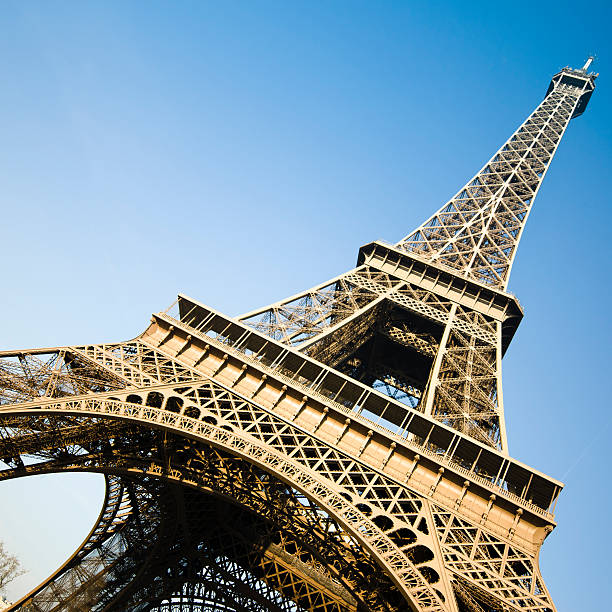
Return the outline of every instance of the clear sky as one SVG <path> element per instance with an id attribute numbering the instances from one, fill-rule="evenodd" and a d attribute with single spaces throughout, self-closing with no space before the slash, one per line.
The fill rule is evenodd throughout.
<path id="1" fill-rule="evenodd" d="M 359 245 L 377 239 L 396 242 L 447 200 L 471 177 L 542 99 L 552 74 L 565 64 L 581 67 L 588 53 L 597 53 L 598 86 L 584 115 L 572 121 L 538 197 L 520 247 L 509 285 L 527 312 L 504 362 L 504 397 L 511 455 L 567 483 L 556 510 L 559 525 L 544 544 L 540 567 L 560 611 L 600 610 L 609 579 L 610 438 L 609 271 L 612 47 L 609 3 L 519 2 L 169 2 L 3 1 L 0 6 L 2 71 L 0 173 L 2 180 L 2 299 L 0 303 L 0 344 L 4 349 L 124 340 L 144 330 L 151 312 L 165 309 L 180 290 L 233 316 L 307 288 L 354 266 Z M 63 561 L 87 533 L 99 509 L 103 490 L 99 476 L 58 476 L 3 483 L 0 487 L 0 536 L 30 571 L 8 593 L 16 599 Z"/>

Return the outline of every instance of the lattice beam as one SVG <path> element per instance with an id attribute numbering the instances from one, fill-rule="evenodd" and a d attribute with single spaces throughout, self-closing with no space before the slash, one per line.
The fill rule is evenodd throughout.
<path id="1" fill-rule="evenodd" d="M 554 79 L 545 98 L 530 116 L 474 177 L 446 204 L 422 225 L 398 243 L 399 247 L 447 266 L 472 279 L 502 288 L 506 287 L 518 244 L 534 200 L 558 146 L 570 120 L 593 91 L 595 75 L 587 75 L 585 71 L 566 70 Z"/>

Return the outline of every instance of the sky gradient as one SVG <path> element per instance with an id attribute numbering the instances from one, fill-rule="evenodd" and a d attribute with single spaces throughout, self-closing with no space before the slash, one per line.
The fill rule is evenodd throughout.
<path id="1" fill-rule="evenodd" d="M 580 68 L 589 53 L 596 53 L 597 88 L 584 115 L 572 121 L 536 200 L 508 285 L 527 311 L 504 361 L 504 396 L 510 455 L 567 483 L 556 508 L 559 525 L 544 544 L 540 569 L 560 611 L 603 609 L 600 592 L 586 586 L 609 581 L 608 552 L 612 544 L 606 516 L 612 501 L 610 490 L 609 263 L 612 77 L 609 3 L 517 2 L 511 3 L 311 2 L 5 2 L 0 7 L 3 93 L 0 97 L 4 291 L 0 306 L 0 347 L 6 349 L 117 341 L 132 338 L 145 328 L 151 312 L 165 309 L 180 291 L 233 316 L 319 283 L 354 266 L 359 246 L 376 239 L 396 242 L 436 210 L 472 176 L 541 101 L 552 75 L 567 64 Z M 17 599 L 59 565 L 88 533 L 103 500 L 101 476 L 62 475 L 2 483 L 0 490 L 0 537 L 30 571 L 9 588 L 9 598 Z"/>

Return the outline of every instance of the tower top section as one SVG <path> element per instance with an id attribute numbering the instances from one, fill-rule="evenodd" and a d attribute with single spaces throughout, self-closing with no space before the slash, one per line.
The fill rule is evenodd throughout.
<path id="1" fill-rule="evenodd" d="M 566 88 L 573 89 L 580 94 L 579 100 L 573 113 L 571 118 L 577 117 L 583 113 L 595 88 L 595 80 L 600 74 L 588 71 L 595 57 L 590 55 L 581 69 L 574 69 L 570 67 L 566 67 L 552 77 L 546 96 L 558 88 Z"/>
<path id="2" fill-rule="evenodd" d="M 581 69 L 566 67 L 553 76 L 544 100 L 480 171 L 447 203 L 423 224 L 397 244 L 397 248 L 420 255 L 436 264 L 453 269 L 456 274 L 505 290 L 518 244 L 534 200 L 562 137 L 571 119 L 583 113 L 595 87 L 594 81 L 598 75 L 588 71 L 594 58 L 590 56 Z"/>

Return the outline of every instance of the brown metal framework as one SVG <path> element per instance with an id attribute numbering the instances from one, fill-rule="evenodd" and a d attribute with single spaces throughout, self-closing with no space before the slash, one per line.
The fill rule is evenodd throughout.
<path id="1" fill-rule="evenodd" d="M 554 506 L 563 484 L 508 456 L 501 387 L 501 359 L 523 315 L 519 303 L 505 290 L 516 248 L 535 195 L 570 119 L 584 112 L 597 75 L 587 73 L 591 60 L 580 70 L 566 68 L 554 76 L 544 101 L 476 176 L 434 216 L 395 246 L 376 241 L 361 248 L 356 268 L 313 289 L 235 319 L 182 295 L 168 311 L 154 315 L 148 328 L 134 340 L 118 343 L 3 352 L 0 360 L 0 480 L 67 470 L 104 473 L 107 492 L 99 518 L 85 541 L 63 566 L 10 609 L 41 612 L 65 610 L 204 611 L 396 611 L 484 612 L 525 610 L 550 612 L 556 609 L 538 571 L 539 546 L 554 527 Z"/>

